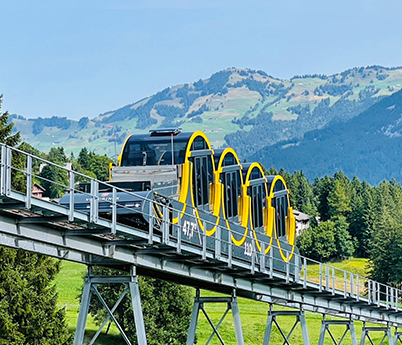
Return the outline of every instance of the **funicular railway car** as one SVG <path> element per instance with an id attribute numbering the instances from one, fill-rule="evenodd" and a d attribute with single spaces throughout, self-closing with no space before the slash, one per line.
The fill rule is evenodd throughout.
<path id="1" fill-rule="evenodd" d="M 231 256 L 239 260 L 250 262 L 255 253 L 270 255 L 276 259 L 275 269 L 284 270 L 284 263 L 294 259 L 295 245 L 295 222 L 285 182 L 281 176 L 265 176 L 260 163 L 241 164 L 235 151 L 230 148 L 213 150 L 204 132 L 184 133 L 177 129 L 153 130 L 148 134 L 131 135 L 125 141 L 117 165 L 110 168 L 110 180 L 108 184 L 130 191 L 131 193 L 119 192 L 117 199 L 120 205 L 117 210 L 120 221 L 128 221 L 147 230 L 149 226 L 147 216 L 151 206 L 158 219 L 163 219 L 162 205 L 168 205 L 172 238 L 177 237 L 180 230 L 181 240 L 197 246 L 203 246 L 203 236 L 205 236 L 207 250 L 214 250 L 217 236 L 221 243 L 221 255 Z M 99 213 L 106 216 L 110 211 L 110 186 L 100 187 Z M 74 198 L 74 207 L 78 209 L 88 209 L 88 198 L 76 194 Z M 60 204 L 69 205 L 69 196 L 61 198 Z M 154 200 L 153 204 L 146 200 Z"/>

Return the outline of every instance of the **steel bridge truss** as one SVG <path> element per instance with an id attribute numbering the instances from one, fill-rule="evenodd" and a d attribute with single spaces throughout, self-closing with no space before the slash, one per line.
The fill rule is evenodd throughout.
<path id="1" fill-rule="evenodd" d="M 271 340 L 271 335 L 274 324 L 275 325 L 284 341 L 283 344 L 286 345 L 291 345 L 290 339 L 292 335 L 298 324 L 300 324 L 302 333 L 303 341 L 303 345 L 310 345 L 305 314 L 304 310 L 302 309 L 295 311 L 273 311 L 273 306 L 271 303 L 269 311 L 267 323 L 265 333 L 263 345 L 269 345 Z M 286 332 L 279 323 L 278 317 L 288 317 L 295 318 L 295 321 L 289 332 Z"/>
<path id="2" fill-rule="evenodd" d="M 377 333 L 383 333 L 383 336 L 379 344 L 379 345 L 383 345 L 384 341 L 388 340 L 388 344 L 397 344 L 398 338 L 397 330 L 395 333 L 395 341 L 392 336 L 392 332 L 390 327 L 389 326 L 383 327 L 367 327 L 365 321 L 362 329 L 362 333 L 360 345 L 362 345 L 366 344 L 366 340 L 368 340 L 370 345 L 374 345 L 374 343 L 371 337 L 370 338 L 370 333 L 376 332 Z"/>
<path id="3" fill-rule="evenodd" d="M 18 248 L 92 266 L 98 265 L 117 268 L 131 273 L 135 266 L 136 273 L 218 292 L 247 298 L 272 304 L 341 317 L 347 320 L 358 320 L 402 328 L 402 315 L 400 309 L 402 290 L 299 256 L 294 252 L 295 259 L 291 262 L 289 252 L 284 253 L 286 260 L 280 263 L 284 269 L 279 271 L 274 269 L 278 263 L 271 254 L 265 255 L 258 251 L 253 237 L 250 263 L 232 256 L 234 246 L 230 240 L 226 244 L 219 236 L 219 226 L 214 238 L 208 237 L 199 225 L 193 230 L 202 243 L 198 247 L 185 239 L 186 229 L 179 222 L 172 224 L 168 216 L 169 212 L 185 212 L 173 209 L 154 200 L 149 200 L 149 210 L 143 215 L 149 225 L 146 229 L 119 223 L 117 219 L 117 208 L 130 208 L 119 204 L 116 194 L 119 189 L 113 186 L 110 201 L 110 219 L 104 219 L 99 214 L 100 198 L 98 192 L 101 182 L 0 143 L 1 151 L 0 182 L 0 245 Z M 64 207 L 53 202 L 32 196 L 33 181 L 44 180 L 32 169 L 40 163 L 51 165 L 68 173 L 69 186 L 57 185 L 70 192 L 70 207 Z M 91 191 L 86 194 L 91 206 L 86 212 L 74 210 L 74 193 L 84 193 L 75 187 L 77 178 L 90 180 Z M 80 314 L 79 332 L 85 327 L 85 313 L 91 294 L 98 296 L 96 285 L 107 282 L 88 275 L 83 294 L 83 310 Z M 140 306 L 135 275 L 130 274 L 129 281 L 125 281 L 136 306 Z M 12 153 L 26 158 L 24 168 L 18 168 L 12 165 Z M 12 187 L 12 182 L 16 175 L 24 181 L 18 189 Z M 238 312 L 236 301 L 232 300 L 230 307 L 235 318 Z M 108 308 L 105 302 L 110 320 L 116 321 L 112 315 L 116 307 Z M 198 298 L 197 314 L 206 301 Z M 261 248 L 275 247 L 274 243 L 262 243 Z M 402 343 L 401 336 L 398 332 L 394 343 Z M 162 217 L 155 213 L 153 205 L 161 210 Z M 297 322 L 303 326 L 303 317 L 301 313 Z M 207 246 L 207 240 L 214 240 L 213 247 Z M 228 246 L 229 252 L 224 255 L 223 246 Z M 141 330 L 141 322 L 136 319 L 136 326 Z M 193 215 L 196 224 L 202 221 Z M 226 229 L 231 239 L 232 230 Z M 135 318 L 142 313 L 138 308 Z M 271 321 L 277 326 L 272 313 Z M 82 337 L 83 333 L 78 333 L 77 339 Z M 323 331 L 328 332 L 329 323 Z"/>
<path id="4" fill-rule="evenodd" d="M 93 276 L 92 267 L 88 266 L 88 274 L 86 274 L 82 295 L 79 315 L 73 345 L 79 345 L 83 344 L 85 331 L 85 327 L 89 310 L 91 296 L 94 295 L 98 298 L 102 305 L 106 310 L 108 315 L 107 316 L 98 330 L 89 343 L 89 345 L 93 345 L 107 323 L 111 320 L 113 321 L 127 345 L 132 345 L 124 330 L 120 325 L 114 315 L 114 313 L 128 292 L 130 292 L 138 345 L 147 345 L 146 336 L 138 283 L 138 278 L 135 273 L 135 266 L 131 266 L 131 274 L 128 276 Z M 120 283 L 125 284 L 125 289 L 112 308 L 110 308 L 99 292 L 97 286 L 100 284 L 110 284 L 112 283 Z"/>
<path id="5" fill-rule="evenodd" d="M 354 323 L 353 319 L 345 320 L 326 320 L 325 314 L 322 321 L 322 325 L 319 340 L 319 345 L 323 345 L 324 343 L 326 332 L 328 334 L 334 345 L 341 345 L 345 339 L 348 333 L 350 334 L 351 338 L 351 345 L 357 345 L 357 341 Z M 330 326 L 345 326 L 345 330 L 343 334 L 338 341 L 331 331 Z"/>
<path id="6" fill-rule="evenodd" d="M 237 342 L 238 345 L 244 345 L 244 341 L 243 336 L 240 318 L 240 314 L 235 289 L 233 292 L 232 297 L 200 297 L 200 291 L 198 288 L 197 290 L 193 308 L 188 336 L 187 340 L 186 345 L 193 345 L 195 340 L 197 324 L 198 322 L 200 309 L 202 311 L 213 331 L 206 344 L 207 345 L 211 342 L 215 335 L 222 345 L 225 345 L 224 341 L 222 337 L 219 333 L 219 328 L 223 322 L 230 311 L 232 311 Z M 224 313 L 219 322 L 215 325 L 209 316 L 204 307 L 205 303 L 223 303 L 227 305 L 227 307 Z"/>

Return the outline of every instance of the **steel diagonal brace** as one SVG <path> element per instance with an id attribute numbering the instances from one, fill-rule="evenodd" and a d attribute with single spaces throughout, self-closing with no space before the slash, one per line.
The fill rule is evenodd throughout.
<path id="1" fill-rule="evenodd" d="M 206 344 L 207 345 L 212 341 L 214 335 L 218 330 L 221 325 L 229 312 L 231 308 L 229 303 L 228 302 L 227 308 L 225 312 L 216 326 L 216 332 L 214 328 L 214 330 L 208 340 Z M 205 315 L 205 312 L 203 308 L 202 309 L 202 310 Z M 218 334 L 217 335 L 218 337 Z"/>
<path id="2" fill-rule="evenodd" d="M 366 327 L 366 325 L 364 321 L 362 332 L 362 335 L 360 344 L 363 345 L 366 343 L 366 338 L 368 339 L 371 345 L 374 345 L 374 343 L 370 336 L 370 332 L 382 332 L 384 333 L 382 338 L 379 344 L 380 345 L 384 344 L 385 340 L 388 338 L 389 345 L 390 344 L 398 344 L 398 338 L 397 336 L 398 332 L 395 333 L 395 339 L 392 338 L 391 330 L 389 326 L 385 327 Z"/>
<path id="3" fill-rule="evenodd" d="M 332 340 L 335 345 L 341 345 L 349 330 L 349 328 L 347 325 L 346 329 L 343 334 L 339 342 L 337 342 L 337 341 L 328 327 L 326 329 Z"/>
<path id="4" fill-rule="evenodd" d="M 101 326 L 92 339 L 88 345 L 93 345 L 100 334 L 102 330 L 110 319 L 111 319 L 111 314 L 115 314 L 114 313 L 121 302 L 126 295 L 129 290 L 128 286 L 126 285 L 125 289 L 120 297 L 113 307 L 110 311 L 110 313 L 108 309 L 108 314 Z M 96 291 L 94 290 L 96 294 L 97 290 L 96 288 Z M 99 293 L 98 291 L 98 293 L 97 296 Z"/>
<path id="5" fill-rule="evenodd" d="M 324 343 L 325 334 L 327 331 L 329 335 L 332 340 L 333 344 L 337 345 L 341 345 L 346 336 L 349 331 L 352 339 L 352 345 L 357 345 L 356 332 L 355 334 L 354 322 L 352 319 L 348 321 L 338 320 L 326 320 L 324 314 L 324 320 L 323 318 L 321 332 L 319 340 L 319 345 L 323 345 Z M 330 330 L 330 325 L 345 325 L 346 329 L 338 343 L 338 341 L 335 338 Z"/>
<path id="6" fill-rule="evenodd" d="M 283 344 L 286 345 L 290 345 L 290 339 L 294 331 L 300 322 L 304 345 L 310 345 L 306 323 L 304 310 L 302 309 L 295 311 L 273 311 L 273 306 L 271 303 L 268 315 L 263 344 L 266 345 L 270 344 L 271 338 L 272 326 L 275 324 L 284 341 Z M 287 335 L 280 325 L 277 318 L 278 316 L 285 317 L 296 317 L 295 321 Z"/>
<path id="7" fill-rule="evenodd" d="M 369 335 L 368 333 L 366 337 L 369 339 L 369 340 L 371 344 L 371 345 L 375 345 L 374 344 L 370 336 Z M 382 345 L 385 338 L 384 336 L 380 343 L 380 345 Z"/>
<path id="8" fill-rule="evenodd" d="M 222 345 L 226 345 L 225 344 L 218 331 L 218 327 L 219 328 L 221 323 L 227 314 L 230 308 L 228 307 L 223 317 L 217 326 L 216 328 L 212 321 L 209 317 L 204 308 L 203 303 L 200 306 L 200 308 L 205 316 L 206 318 L 213 330 L 213 332 L 210 338 L 207 343 L 208 345 L 210 341 L 215 333 Z"/>
<path id="9" fill-rule="evenodd" d="M 119 330 L 123 338 L 128 345 L 131 345 L 131 343 L 126 335 L 124 331 L 117 320 L 113 314 L 113 312 L 111 311 L 106 303 L 103 298 L 98 291 L 96 286 L 95 284 L 92 288 L 93 292 L 95 292 L 95 293 L 104 307 L 108 313 L 110 317 L 113 321 Z"/>
<path id="10" fill-rule="evenodd" d="M 234 290 L 231 297 L 200 297 L 200 292 L 198 288 L 196 294 L 194 303 L 190 326 L 186 344 L 190 345 L 194 344 L 197 324 L 200 309 L 205 316 L 213 331 L 206 344 L 207 345 L 211 342 L 215 334 L 219 340 L 221 345 L 225 345 L 224 341 L 218 331 L 221 325 L 231 309 L 232 311 L 236 335 L 237 343 L 239 345 L 244 345 L 244 341 L 242 332 L 238 305 L 235 291 Z M 217 325 L 215 326 L 204 308 L 204 303 L 226 303 L 227 306 L 226 310 Z"/>
<path id="11" fill-rule="evenodd" d="M 273 319 L 273 321 L 277 327 L 277 328 L 279 331 L 285 342 L 283 343 L 289 345 L 290 345 L 290 343 L 289 341 L 292 334 L 296 327 L 299 322 L 299 319 L 297 318 L 288 335 L 285 334 L 282 329 L 278 323 L 276 319 L 276 316 L 274 316 Z"/>
<path id="12" fill-rule="evenodd" d="M 396 329 L 395 333 L 395 337 L 394 340 L 393 345 L 398 345 L 400 342 L 402 345 L 402 333 L 397 331 L 397 329 Z"/>

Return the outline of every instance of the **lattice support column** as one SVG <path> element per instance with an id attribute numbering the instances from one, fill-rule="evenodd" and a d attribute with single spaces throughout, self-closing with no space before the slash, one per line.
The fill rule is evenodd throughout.
<path id="1" fill-rule="evenodd" d="M 352 345 L 357 345 L 357 339 L 354 325 L 354 321 L 352 319 L 346 320 L 327 320 L 324 314 L 319 341 L 319 345 L 324 345 L 325 336 L 327 332 L 335 345 L 341 345 L 347 334 L 350 333 L 351 337 Z M 340 340 L 336 340 L 330 329 L 330 326 L 342 326 L 343 324 L 346 328 Z"/>
<path id="2" fill-rule="evenodd" d="M 101 326 L 88 345 L 93 345 L 107 323 L 111 320 L 115 323 L 127 345 L 132 345 L 124 331 L 116 319 L 114 313 L 128 292 L 130 292 L 131 296 L 135 324 L 137 337 L 138 345 L 147 345 L 145 329 L 142 311 L 138 282 L 138 278 L 136 275 L 134 265 L 131 268 L 130 276 L 105 276 L 99 277 L 93 276 L 92 268 L 88 266 L 88 273 L 85 279 L 83 291 L 81 299 L 81 303 L 76 331 L 73 345 L 82 345 L 84 340 L 85 330 L 91 297 L 92 295 L 96 295 L 108 314 Z M 113 307 L 110 308 L 99 292 L 97 286 L 100 284 L 109 284 L 111 283 L 121 283 L 126 285 L 125 289 Z"/>
<path id="3" fill-rule="evenodd" d="M 368 339 L 370 343 L 371 344 L 375 344 L 374 343 L 370 336 L 370 332 L 382 332 L 383 336 L 379 344 L 380 345 L 382 345 L 387 338 L 388 340 L 388 344 L 393 344 L 394 342 L 392 336 L 391 327 L 387 326 L 388 327 L 366 327 L 366 323 L 364 321 L 362 331 L 362 337 L 360 341 L 360 345 L 362 345 L 366 344 L 366 339 Z"/>
<path id="4" fill-rule="evenodd" d="M 366 323 L 364 322 L 362 330 L 362 333 L 360 345 L 365 345 L 366 343 L 366 339 L 369 340 L 369 344 L 374 344 L 374 343 L 370 336 L 370 332 L 381 332 L 383 333 L 383 337 L 378 345 L 382 345 L 387 338 L 388 340 L 388 344 L 394 344 L 391 329 L 389 326 L 385 327 L 366 327 Z"/>
<path id="5" fill-rule="evenodd" d="M 279 331 L 284 341 L 283 345 L 284 344 L 290 345 L 290 338 L 293 332 L 300 322 L 303 339 L 303 345 L 310 345 L 308 333 L 306 320 L 304 311 L 301 309 L 297 311 L 274 311 L 272 304 L 269 311 L 267 322 L 264 339 L 263 345 L 270 345 L 271 335 L 273 325 L 275 325 Z M 287 335 L 280 325 L 277 318 L 278 317 L 290 317 L 295 318 L 295 322 Z"/>
<path id="6" fill-rule="evenodd" d="M 237 299 L 235 291 L 233 291 L 232 297 L 200 297 L 200 292 L 197 288 L 196 296 L 194 302 L 192 314 L 189 331 L 187 339 L 186 345 L 193 345 L 195 340 L 197 324 L 200 310 L 202 311 L 213 331 L 206 344 L 209 344 L 215 336 L 216 336 L 222 345 L 225 345 L 224 341 L 219 333 L 219 329 L 224 320 L 229 312 L 232 311 L 234 323 L 237 342 L 238 345 L 244 345 L 244 340 L 243 336 Z M 203 306 L 207 303 L 226 303 L 227 305 L 226 311 L 224 313 L 219 322 L 215 325 L 210 318 Z"/>
<path id="7" fill-rule="evenodd" d="M 397 345 L 402 344 L 402 332 L 399 332 L 397 327 L 396 329 L 395 327 L 395 334 L 394 339 L 392 343 L 393 345 Z"/>

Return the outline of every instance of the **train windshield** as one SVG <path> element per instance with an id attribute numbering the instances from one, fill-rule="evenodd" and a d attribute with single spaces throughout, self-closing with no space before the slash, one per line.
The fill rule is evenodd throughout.
<path id="1" fill-rule="evenodd" d="M 158 139 L 154 141 L 146 140 L 148 141 L 132 141 L 128 142 L 124 149 L 121 162 L 121 166 L 138 166 L 184 164 L 186 149 L 188 140 L 179 139 L 173 140 L 173 157 L 172 154 L 172 143 L 170 138 Z"/>

